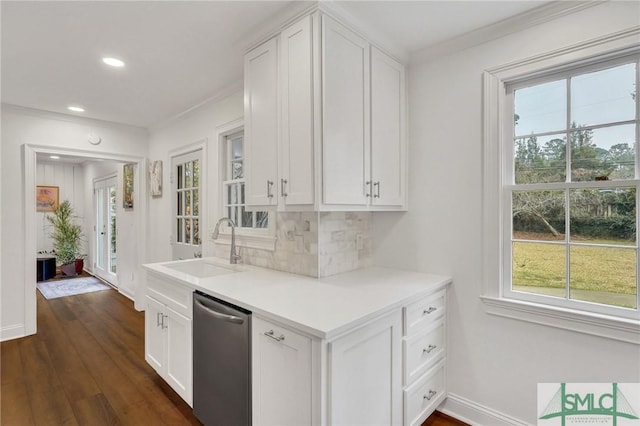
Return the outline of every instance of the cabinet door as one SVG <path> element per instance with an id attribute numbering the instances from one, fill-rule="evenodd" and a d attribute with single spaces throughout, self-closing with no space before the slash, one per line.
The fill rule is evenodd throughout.
<path id="1" fill-rule="evenodd" d="M 190 319 L 175 311 L 165 306 L 165 326 L 167 351 L 166 366 L 166 379 L 170 386 L 192 407 L 192 325 Z"/>
<path id="2" fill-rule="evenodd" d="M 323 123 L 323 177 L 323 203 L 328 204 L 363 205 L 369 204 L 369 183 L 370 150 L 369 53 L 369 46 L 367 42 L 330 18 L 322 16 L 322 66 L 323 70 L 322 99 Z"/>
<path id="3" fill-rule="evenodd" d="M 339 425 L 367 424 L 384 425 L 401 425 L 403 420 L 402 403 L 402 358 L 401 354 L 402 322 L 400 309 L 334 341 L 329 343 L 329 385 L 330 411 L 328 424 Z"/>
<path id="4" fill-rule="evenodd" d="M 371 154 L 372 204 L 384 206 L 404 206 L 406 198 L 406 164 L 405 115 L 405 71 L 402 65 L 373 47 L 371 57 Z"/>
<path id="5" fill-rule="evenodd" d="M 245 176 L 246 180 L 245 189 L 246 205 L 277 205 L 276 191 L 277 185 L 278 101 L 277 39 L 273 39 L 253 49 L 245 55 L 244 64 L 244 85 L 245 89 L 244 98 L 245 120 Z"/>
<path id="6" fill-rule="evenodd" d="M 163 317 L 165 309 L 165 305 L 146 295 L 145 324 L 145 359 L 161 376 L 165 367 L 165 343 L 163 325 Z"/>
<path id="7" fill-rule="evenodd" d="M 312 420 L 311 399 L 312 374 L 311 369 L 311 340 L 294 332 L 272 324 L 254 316 L 252 320 L 252 413 L 254 425 L 302 426 L 311 424 Z"/>
<path id="8" fill-rule="evenodd" d="M 307 16 L 281 32 L 280 41 L 282 129 L 281 133 L 280 196 L 285 205 L 314 204 L 314 114 L 313 79 L 312 16 Z"/>

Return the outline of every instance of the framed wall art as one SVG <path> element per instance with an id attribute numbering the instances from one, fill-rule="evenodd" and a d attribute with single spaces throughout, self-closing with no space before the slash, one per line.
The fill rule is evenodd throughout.
<path id="1" fill-rule="evenodd" d="M 150 168 L 150 195 L 154 197 L 158 197 L 162 196 L 163 165 L 162 160 L 151 161 Z"/>
<path id="2" fill-rule="evenodd" d="M 131 210 L 134 206 L 133 194 L 134 192 L 134 170 L 135 164 L 133 163 L 123 165 L 123 208 Z"/>
<path id="3" fill-rule="evenodd" d="M 36 208 L 38 212 L 51 212 L 55 211 L 58 207 L 59 203 L 59 186 L 36 186 Z"/>

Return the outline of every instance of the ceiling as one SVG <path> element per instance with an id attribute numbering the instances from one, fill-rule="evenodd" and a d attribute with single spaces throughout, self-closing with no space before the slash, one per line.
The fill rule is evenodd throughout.
<path id="1" fill-rule="evenodd" d="M 1 99 L 3 103 L 127 124 L 146 128 L 163 122 L 241 82 L 243 51 L 264 22 L 273 22 L 303 4 L 295 1 L 141 1 L 1 1 Z M 330 4 L 372 27 L 390 44 L 409 54 L 543 5 L 543 1 L 513 1 L 334 1 Z M 124 68 L 111 68 L 100 62 L 103 56 L 117 57 L 127 62 Z M 82 114 L 67 111 L 68 105 L 80 105 L 86 109 Z"/>

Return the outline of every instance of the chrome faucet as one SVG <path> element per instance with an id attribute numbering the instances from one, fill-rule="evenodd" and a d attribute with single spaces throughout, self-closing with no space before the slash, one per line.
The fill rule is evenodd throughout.
<path id="1" fill-rule="evenodd" d="M 219 235 L 219 228 L 221 223 L 225 221 L 229 223 L 231 227 L 231 239 L 230 262 L 232 264 L 237 264 L 241 257 L 236 251 L 235 236 L 235 230 L 236 226 L 234 222 L 230 218 L 226 217 L 221 217 L 223 218 L 219 219 L 215 226 L 215 228 L 211 236 L 213 239 L 217 239 Z"/>

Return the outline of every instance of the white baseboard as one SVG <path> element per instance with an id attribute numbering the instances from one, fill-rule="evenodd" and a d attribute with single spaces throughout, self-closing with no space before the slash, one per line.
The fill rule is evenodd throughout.
<path id="1" fill-rule="evenodd" d="M 440 406 L 438 410 L 445 414 L 474 426 L 534 426 L 529 423 L 520 420 L 498 411 L 482 405 L 455 394 L 449 393 L 446 400 Z"/>
<path id="2" fill-rule="evenodd" d="M 16 324 L 10 326 L 2 327 L 0 330 L 0 341 L 5 341 L 23 337 L 26 335 L 25 330 L 25 324 Z"/>

